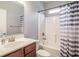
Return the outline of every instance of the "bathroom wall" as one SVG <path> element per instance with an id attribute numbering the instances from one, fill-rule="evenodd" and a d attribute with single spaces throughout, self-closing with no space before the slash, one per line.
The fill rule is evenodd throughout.
<path id="1" fill-rule="evenodd" d="M 7 27 L 7 33 L 9 34 L 13 34 L 20 33 L 21 32 L 20 27 L 20 16 L 22 16 L 24 11 L 23 6 L 19 3 L 16 1 L 0 1 L 0 8 L 7 10 L 7 25 L 6 23 Z M 13 27 L 12 28 L 12 26 L 13 26 Z"/>
<path id="2" fill-rule="evenodd" d="M 24 16 L 25 14 L 24 19 L 25 17 L 24 22 L 24 33 L 25 37 L 35 39 L 39 38 L 38 37 L 38 12 L 36 11 L 43 10 L 44 9 L 43 4 L 44 3 L 35 1 L 34 2 L 32 1 L 28 2 L 30 1 L 26 2 L 26 5 L 24 7 Z"/>

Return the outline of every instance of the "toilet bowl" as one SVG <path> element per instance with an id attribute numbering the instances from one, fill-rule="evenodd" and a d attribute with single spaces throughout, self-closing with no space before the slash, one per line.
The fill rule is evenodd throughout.
<path id="1" fill-rule="evenodd" d="M 41 49 L 37 51 L 37 57 L 48 57 L 52 55 L 47 51 L 43 49 Z"/>

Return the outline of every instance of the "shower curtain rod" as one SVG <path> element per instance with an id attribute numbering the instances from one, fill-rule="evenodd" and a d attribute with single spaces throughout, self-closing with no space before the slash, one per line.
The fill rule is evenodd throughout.
<path id="1" fill-rule="evenodd" d="M 45 11 L 56 8 L 61 7 L 62 7 L 69 4 L 73 4 L 73 2 L 77 2 L 78 1 L 75 1 L 62 5 L 51 8 L 43 10 L 38 11 L 38 13 Z"/>

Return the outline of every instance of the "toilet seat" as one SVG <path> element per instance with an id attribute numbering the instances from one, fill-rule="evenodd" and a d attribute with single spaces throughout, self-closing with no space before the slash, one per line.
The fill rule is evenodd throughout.
<path id="1" fill-rule="evenodd" d="M 50 55 L 50 53 L 48 51 L 41 49 L 37 51 L 37 54 L 41 56 L 42 57 L 49 57 Z"/>

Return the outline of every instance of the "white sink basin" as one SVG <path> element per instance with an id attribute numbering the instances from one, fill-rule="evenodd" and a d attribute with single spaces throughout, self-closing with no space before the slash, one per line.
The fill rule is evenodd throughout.
<path id="1" fill-rule="evenodd" d="M 3 46 L 6 47 L 13 47 L 18 46 L 24 43 L 24 41 L 18 41 L 14 42 L 11 42 Z"/>
<path id="2" fill-rule="evenodd" d="M 5 44 L 7 45 L 2 45 L 0 48 L 0 49 L 3 48 L 7 49 L 12 48 L 16 48 L 21 46 L 25 43 L 22 41 L 15 41 L 17 42 L 12 42 Z"/>

